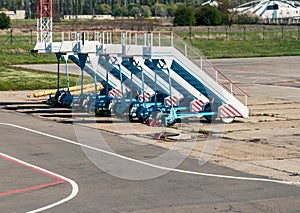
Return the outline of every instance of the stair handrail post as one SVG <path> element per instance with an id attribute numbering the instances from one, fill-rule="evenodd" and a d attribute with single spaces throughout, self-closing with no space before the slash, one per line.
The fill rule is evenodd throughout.
<path id="1" fill-rule="evenodd" d="M 153 42 L 153 38 L 152 34 L 153 36 L 152 32 L 145 32 L 144 34 L 144 38 L 146 38 L 145 43 L 144 45 L 147 51 L 147 57 L 151 57 Z"/>
<path id="2" fill-rule="evenodd" d="M 123 95 L 124 93 L 123 88 L 123 84 L 122 71 L 121 65 L 118 63 L 119 70 L 120 76 L 120 81 L 121 91 Z"/>
<path id="3" fill-rule="evenodd" d="M 102 31 L 101 36 L 102 49 L 102 53 L 105 54 L 106 52 L 106 48 L 104 48 L 105 44 L 105 33 L 103 32 Z"/>
<path id="4" fill-rule="evenodd" d="M 171 45 L 173 48 L 174 44 L 174 35 L 172 31 L 171 33 Z"/>
<path id="5" fill-rule="evenodd" d="M 82 32 L 82 44 L 84 47 L 85 43 L 85 39 L 86 35 L 85 37 L 85 32 Z"/>
<path id="6" fill-rule="evenodd" d="M 68 58 L 68 55 L 64 55 L 65 64 L 66 66 L 65 65 L 66 73 L 66 77 L 67 89 L 69 90 L 70 85 L 69 74 Z"/>
<path id="7" fill-rule="evenodd" d="M 155 107 L 157 107 L 157 73 L 155 70 L 155 87 L 154 85 L 155 91 L 155 98 L 154 96 Z"/>
<path id="8" fill-rule="evenodd" d="M 161 47 L 161 33 L 159 31 L 158 36 L 159 36 L 158 40 L 159 42 L 158 46 Z"/>
<path id="9" fill-rule="evenodd" d="M 60 60 L 61 54 L 59 51 L 57 54 L 56 52 L 57 64 L 57 90 L 61 89 L 60 88 Z"/>
<path id="10" fill-rule="evenodd" d="M 168 80 L 169 86 L 170 96 L 171 104 L 171 108 L 173 108 L 173 103 L 172 98 L 173 100 L 172 88 L 171 81 L 170 70 L 168 69 L 167 68 L 168 72 Z"/>
<path id="11" fill-rule="evenodd" d="M 142 94 L 143 98 L 143 104 L 145 101 L 145 87 L 144 83 L 145 85 L 144 78 L 144 70 L 142 67 L 142 73 L 141 71 L 142 79 L 142 92 L 143 96 Z"/>
<path id="12" fill-rule="evenodd" d="M 135 33 L 135 45 L 139 44 L 138 43 L 138 35 L 139 34 Z"/>
<path id="13" fill-rule="evenodd" d="M 76 37 L 75 38 L 77 42 L 81 39 L 80 38 L 79 32 L 76 32 L 76 36 L 75 34 Z"/>
<path id="14" fill-rule="evenodd" d="M 125 56 L 126 54 L 126 32 L 122 32 L 121 35 L 122 50 L 122 55 Z"/>
<path id="15" fill-rule="evenodd" d="M 106 70 L 106 93 L 107 97 L 109 93 L 108 94 L 109 90 L 108 91 L 109 87 L 108 89 L 108 83 L 109 79 L 107 78 L 109 78 L 108 71 L 109 73 L 108 60 L 109 60 L 107 55 L 105 55 L 105 62 L 106 62 L 105 66 Z"/>
<path id="16" fill-rule="evenodd" d="M 130 47 L 131 44 L 131 32 L 129 32 L 128 35 L 128 43 Z"/>
<path id="17" fill-rule="evenodd" d="M 153 43 L 153 34 L 154 33 L 150 32 L 150 51 L 152 49 Z"/>
<path id="18" fill-rule="evenodd" d="M 185 57 L 188 58 L 187 49 L 187 45 L 185 44 L 184 48 L 185 46 Z"/>
<path id="19" fill-rule="evenodd" d="M 130 100 L 132 103 L 133 93 L 133 74 L 131 71 L 130 74 L 131 72 L 130 77 L 130 83 L 131 81 L 130 88 Z M 130 66 L 132 66 L 131 64 Z"/>
<path id="20" fill-rule="evenodd" d="M 75 38 L 77 45 L 77 50 L 75 51 L 79 52 L 80 50 L 80 37 L 79 32 L 76 32 Z"/>
<path id="21" fill-rule="evenodd" d="M 147 33 L 145 33 L 143 34 L 144 46 L 147 46 Z"/>
<path id="22" fill-rule="evenodd" d="M 106 32 L 106 43 L 109 44 L 109 32 Z"/>
<path id="23" fill-rule="evenodd" d="M 203 61 L 201 56 L 200 59 L 200 68 L 203 72 Z"/>
<path id="24" fill-rule="evenodd" d="M 113 40 L 113 35 L 111 31 L 110 33 L 110 43 L 111 45 L 113 43 L 112 38 Z"/>
<path id="25" fill-rule="evenodd" d="M 89 56 L 88 57 L 88 53 L 78 53 L 78 57 L 80 62 L 81 74 L 81 95 L 83 95 L 83 87 L 84 79 L 84 75 L 83 71 L 86 63 Z"/>

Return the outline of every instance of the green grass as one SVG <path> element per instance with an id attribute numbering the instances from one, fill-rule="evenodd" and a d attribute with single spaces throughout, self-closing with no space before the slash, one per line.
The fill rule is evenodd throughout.
<path id="1" fill-rule="evenodd" d="M 0 65 L 4 65 L 25 64 L 42 64 L 53 63 L 57 63 L 57 58 L 56 60 L 55 54 L 40 54 L 32 53 L 31 50 L 33 50 L 34 46 L 29 43 L 21 42 L 23 40 L 15 41 L 13 39 L 13 43 L 10 43 L 10 41 L 6 42 L 5 41 L 3 36 L 0 36 Z M 26 36 L 22 37 L 25 38 Z"/>
<path id="2" fill-rule="evenodd" d="M 300 55 L 300 41 L 280 41 L 276 42 L 272 41 L 255 41 L 257 42 L 249 41 L 202 41 L 192 40 L 191 44 L 201 52 L 204 57 L 211 58 L 228 58 L 251 57 L 255 57 L 288 56 L 295 56 Z"/>
<path id="3" fill-rule="evenodd" d="M 28 35 L 18 35 L 13 37 L 12 44 L 8 36 L 0 36 L 0 91 L 13 90 L 27 90 L 50 89 L 57 89 L 57 74 L 53 73 L 38 71 L 34 71 L 26 69 L 16 68 L 9 65 L 22 64 L 56 64 L 57 60 L 55 54 L 38 54 L 30 52 L 34 48 L 34 44 L 31 44 L 31 37 Z M 80 77 L 78 76 L 70 75 L 70 86 L 79 85 Z M 66 87 L 66 78 L 64 74 L 62 74 L 60 79 L 61 87 Z M 85 83 L 89 83 L 92 82 L 92 78 L 85 78 Z"/>
<path id="4" fill-rule="evenodd" d="M 2 66 L 0 69 L 0 91 L 15 90 L 27 90 L 50 89 L 57 89 L 57 73 L 52 73 L 40 71 L 34 71 L 18 68 L 7 66 Z M 70 82 L 70 86 L 79 85 L 80 77 L 73 75 L 69 75 Z M 63 73 L 60 77 L 61 87 L 66 87 L 66 77 Z M 85 78 L 84 83 L 90 83 L 93 81 L 92 78 Z"/>
<path id="5" fill-rule="evenodd" d="M 300 28 L 293 26 L 279 27 L 281 26 L 264 26 L 264 32 L 262 26 L 256 25 L 247 27 L 245 32 L 242 27 L 236 26 L 226 33 L 225 28 L 220 26 L 210 29 L 212 30 L 208 33 L 207 27 L 195 28 L 191 35 L 185 28 L 175 32 L 188 43 L 197 49 L 204 56 L 208 58 L 227 58 L 250 57 L 261 57 L 284 56 L 296 56 L 300 55 Z"/>
<path id="6" fill-rule="evenodd" d="M 24 53 L 4 53 L 0 51 L 0 65 L 2 66 L 20 64 L 42 64 L 57 63 L 57 61 L 55 55 L 43 54 L 33 54 L 28 52 Z"/>

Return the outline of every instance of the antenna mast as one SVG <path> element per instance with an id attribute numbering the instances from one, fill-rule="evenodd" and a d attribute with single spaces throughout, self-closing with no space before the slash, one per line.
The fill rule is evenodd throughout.
<path id="1" fill-rule="evenodd" d="M 37 42 L 43 42 L 43 43 L 47 42 L 51 43 L 52 41 L 52 0 L 36 0 L 37 14 Z"/>

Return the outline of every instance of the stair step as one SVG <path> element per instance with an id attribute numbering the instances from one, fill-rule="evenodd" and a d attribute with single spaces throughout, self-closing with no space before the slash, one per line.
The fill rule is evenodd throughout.
<path id="1" fill-rule="evenodd" d="M 186 81 L 191 85 L 197 89 L 200 93 L 207 97 L 208 97 L 208 94 L 205 87 L 204 87 L 202 83 L 198 80 L 182 67 L 175 61 L 173 60 L 171 67 L 172 70 L 174 71 Z"/>

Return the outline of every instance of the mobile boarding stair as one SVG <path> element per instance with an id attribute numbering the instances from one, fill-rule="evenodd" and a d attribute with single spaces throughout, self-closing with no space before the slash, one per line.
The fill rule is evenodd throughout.
<path id="1" fill-rule="evenodd" d="M 165 125 L 169 125 L 181 118 L 200 117 L 204 117 L 212 121 L 218 117 L 227 123 L 231 122 L 237 117 L 248 118 L 249 112 L 247 105 L 248 94 L 229 79 L 219 70 L 202 57 L 200 54 L 171 32 L 128 32 L 107 31 L 100 33 L 94 33 L 93 40 L 88 40 L 88 36 L 84 36 L 76 41 L 66 41 L 46 43 L 37 43 L 35 49 L 38 52 L 63 52 L 63 43 L 67 43 L 72 48 L 68 48 L 67 54 L 71 55 L 70 59 L 79 65 L 78 60 L 80 54 L 88 54 L 92 62 L 95 57 L 99 57 L 98 63 L 88 63 L 83 67 L 81 62 L 81 69 L 104 80 L 114 88 L 121 88 L 123 81 L 126 77 L 112 71 L 123 69 L 132 74 L 137 76 L 138 71 L 145 73 L 144 77 L 138 78 L 140 81 L 138 88 L 145 92 L 144 86 L 146 81 L 148 86 L 153 92 L 157 87 L 157 78 L 159 78 L 160 86 L 159 90 L 164 90 L 168 89 L 169 96 L 165 98 L 164 105 L 158 109 L 161 120 Z M 107 56 L 110 58 L 117 58 L 114 63 L 110 60 L 100 60 L 101 56 Z M 155 75 L 155 83 L 145 80 L 145 76 L 149 77 Z M 132 90 L 132 85 L 127 85 L 127 88 Z M 114 78 L 108 78 L 109 72 Z M 186 100 L 180 103 L 180 99 Z"/>
<path id="2" fill-rule="evenodd" d="M 145 101 L 145 100 L 157 95 L 155 91 L 160 91 L 165 94 L 169 94 L 169 89 L 168 82 L 158 76 L 158 78 L 152 70 L 147 71 L 136 61 L 131 57 L 126 58 L 124 57 L 119 57 L 111 55 L 104 53 L 99 54 L 98 64 L 94 65 L 94 67 L 101 66 L 106 68 L 106 72 L 110 73 L 117 79 L 121 82 L 121 89 L 119 93 L 119 97 L 113 103 L 112 109 L 113 113 L 119 116 L 126 113 L 129 113 L 129 120 L 136 117 L 140 120 L 150 116 L 149 115 L 154 110 L 149 108 L 151 107 L 163 104 L 156 101 Z M 176 89 L 173 89 L 175 94 L 182 96 Z M 127 85 L 125 92 L 124 91 L 123 84 Z M 109 82 L 110 77 L 106 80 Z"/>

